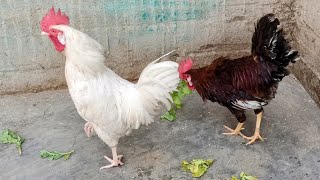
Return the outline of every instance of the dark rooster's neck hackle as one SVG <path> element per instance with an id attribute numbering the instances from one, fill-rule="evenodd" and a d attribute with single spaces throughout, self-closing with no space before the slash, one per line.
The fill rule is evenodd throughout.
<path id="1" fill-rule="evenodd" d="M 187 75 L 188 73 L 191 77 L 191 82 L 192 82 L 195 89 L 197 91 L 204 101 L 209 98 L 207 93 L 209 89 L 208 78 L 207 80 L 207 75 L 206 73 L 209 66 L 205 66 L 207 67 L 204 67 L 196 69 L 192 69 L 186 72 Z M 211 90 L 213 90 L 212 87 Z"/>

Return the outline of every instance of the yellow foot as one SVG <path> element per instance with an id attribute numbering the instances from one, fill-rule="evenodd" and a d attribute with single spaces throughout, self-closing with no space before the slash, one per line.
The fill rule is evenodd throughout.
<path id="1" fill-rule="evenodd" d="M 224 135 L 242 135 L 240 136 L 244 135 L 239 131 L 245 129 L 243 128 L 236 128 L 235 130 L 230 128 L 229 127 L 224 125 L 224 129 L 225 128 L 229 131 L 231 132 L 229 133 L 221 133 Z"/>
<path id="2" fill-rule="evenodd" d="M 106 156 L 103 157 L 108 160 L 111 164 L 106 166 L 101 167 L 100 170 L 105 169 L 111 168 L 112 167 L 116 167 L 120 165 L 121 165 L 121 166 L 125 163 L 121 162 L 121 160 L 123 156 L 124 155 L 118 155 L 118 158 L 116 159 L 112 159 Z"/>
<path id="3" fill-rule="evenodd" d="M 260 134 L 256 132 L 255 132 L 253 136 L 249 137 L 245 136 L 246 135 L 241 135 L 244 139 L 251 140 L 245 145 L 249 145 L 252 144 L 258 139 L 262 141 L 265 141 L 263 140 L 267 138 L 262 138 Z"/>

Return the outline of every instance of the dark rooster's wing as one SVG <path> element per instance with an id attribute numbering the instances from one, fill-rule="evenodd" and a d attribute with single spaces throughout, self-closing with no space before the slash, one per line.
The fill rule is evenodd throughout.
<path id="1" fill-rule="evenodd" d="M 207 73 L 207 78 L 203 78 L 208 81 L 209 87 L 216 87 L 212 89 L 208 88 L 208 95 L 210 100 L 214 100 L 222 104 L 239 110 L 260 109 L 262 106 L 267 105 L 268 101 L 264 98 L 267 93 L 265 93 L 265 89 L 268 89 L 272 85 L 271 74 L 266 64 L 256 63 L 252 56 L 249 56 L 238 59 L 231 60 L 223 58 L 220 58 L 208 68 Z"/>

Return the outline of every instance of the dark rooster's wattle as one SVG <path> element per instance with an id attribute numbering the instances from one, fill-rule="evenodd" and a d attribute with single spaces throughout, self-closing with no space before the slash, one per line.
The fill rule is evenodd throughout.
<path id="1" fill-rule="evenodd" d="M 190 89 L 195 89 L 201 96 L 205 100 L 209 100 L 213 102 L 217 102 L 221 105 L 227 107 L 235 116 L 239 122 L 235 130 L 225 126 L 231 132 L 223 134 L 232 135 L 240 135 L 244 138 L 250 140 L 247 144 L 252 144 L 258 139 L 262 139 L 259 132 L 263 110 L 263 106 L 267 105 L 269 101 L 274 98 L 280 81 L 290 73 L 286 67 L 291 63 L 298 61 L 298 51 L 292 49 L 288 42 L 285 38 L 282 29 L 278 29 L 279 21 L 273 14 L 267 14 L 259 20 L 252 38 L 252 55 L 235 59 L 229 59 L 221 57 L 215 60 L 208 66 L 196 69 L 192 69 L 192 60 L 188 59 L 181 62 L 179 67 L 180 77 L 186 81 Z M 253 110 L 257 116 L 256 128 L 253 136 L 249 137 L 245 136 L 240 132 L 243 124 L 246 119 L 245 110 Z"/>

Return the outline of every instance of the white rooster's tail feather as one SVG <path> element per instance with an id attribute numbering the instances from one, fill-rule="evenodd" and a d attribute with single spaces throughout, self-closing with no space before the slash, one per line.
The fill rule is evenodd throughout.
<path id="1" fill-rule="evenodd" d="M 154 117 L 159 113 L 158 111 L 163 104 L 168 111 L 171 107 L 172 97 L 171 99 L 170 93 L 177 88 L 179 82 L 178 63 L 172 61 L 168 61 L 158 62 L 161 58 L 170 54 L 175 51 L 171 51 L 152 62 L 144 68 L 136 85 L 136 87 L 140 95 L 144 109 L 146 110 L 145 115 L 144 122 L 139 122 L 146 125 L 154 121 Z"/>

